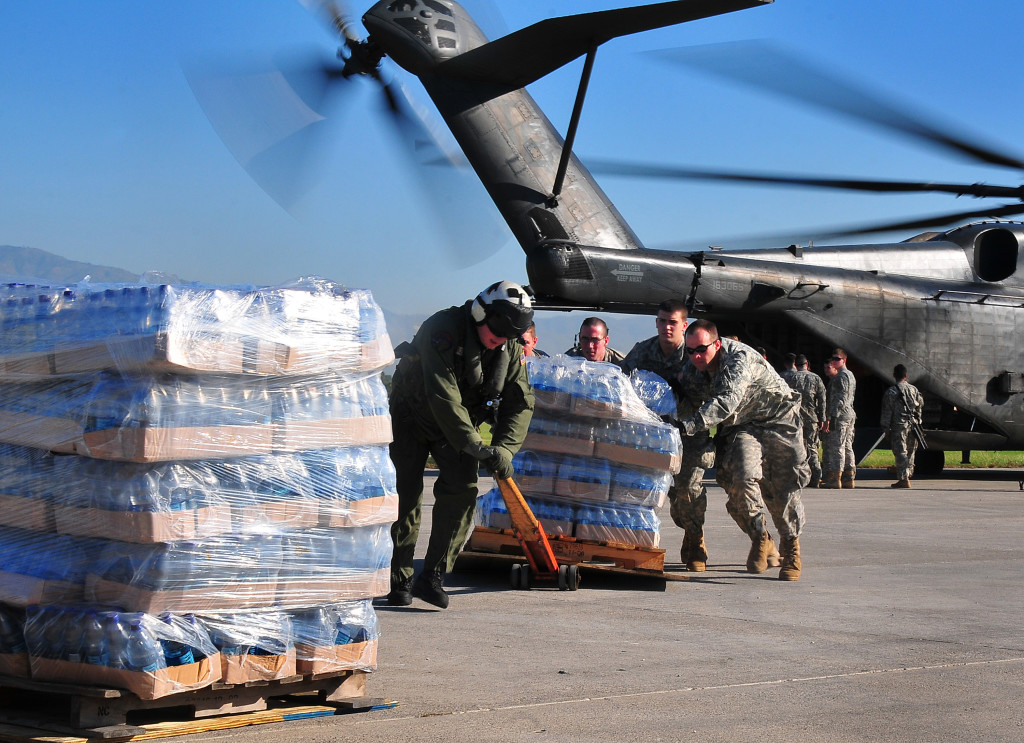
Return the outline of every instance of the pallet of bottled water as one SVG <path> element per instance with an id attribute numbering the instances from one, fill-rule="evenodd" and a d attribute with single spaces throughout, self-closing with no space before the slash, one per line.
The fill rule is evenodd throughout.
<path id="1" fill-rule="evenodd" d="M 82 373 L 105 369 L 273 375 L 316 373 L 326 367 L 345 372 L 365 372 L 383 369 L 395 359 L 381 312 L 368 291 L 348 289 L 320 279 L 306 279 L 281 287 L 220 287 L 199 285 L 78 283 L 70 286 L 11 283 L 0 286 L 0 374 L 18 379 Z"/>
<path id="2" fill-rule="evenodd" d="M 0 674 L 61 682 L 128 689 L 141 699 L 153 699 L 220 684 L 244 684 L 290 678 L 297 674 L 314 676 L 354 670 L 367 671 L 375 669 L 380 625 L 369 600 L 330 603 L 292 611 L 270 610 L 242 614 L 148 613 L 119 611 L 83 606 L 34 606 L 21 610 L 0 605 Z"/>
<path id="3" fill-rule="evenodd" d="M 679 432 L 658 417 L 675 411 L 674 396 L 666 383 L 657 376 L 641 371 L 627 378 L 617 366 L 571 357 L 530 358 L 529 371 L 539 405 L 521 450 L 513 459 L 516 482 L 549 533 L 583 539 L 649 547 L 658 546 L 660 523 L 656 510 L 663 505 L 672 482 L 672 474 L 680 470 L 682 448 Z M 508 528 L 508 514 L 496 490 L 481 501 L 477 512 L 478 524 L 493 528 Z"/>

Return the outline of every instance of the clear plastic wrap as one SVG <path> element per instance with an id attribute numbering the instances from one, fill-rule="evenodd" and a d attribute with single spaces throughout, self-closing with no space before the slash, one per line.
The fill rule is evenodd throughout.
<path id="1" fill-rule="evenodd" d="M 197 285 L 75 283 L 71 286 L 19 284 L 0 285 L 0 369 L 7 376 L 36 377 L 71 374 L 105 369 L 281 375 L 318 373 L 322 370 L 363 373 L 378 371 L 395 361 L 382 314 L 368 291 L 348 289 L 313 277 L 280 287 L 220 287 Z"/>
<path id="2" fill-rule="evenodd" d="M 377 641 L 380 631 L 376 614 L 369 600 L 326 605 L 292 613 L 298 673 L 314 675 L 352 669 L 371 670 L 376 666 Z"/>
<path id="3" fill-rule="evenodd" d="M 302 635 L 295 623 L 326 610 L 336 621 L 333 643 L 304 651 L 312 674 L 328 667 L 371 669 L 375 663 L 377 627 L 370 599 L 389 590 L 390 526 L 398 511 L 394 469 L 386 452 L 391 433 L 386 394 L 378 372 L 394 360 L 382 314 L 370 295 L 311 278 L 288 286 L 262 289 L 148 285 L 49 287 L 9 285 L 0 294 L 0 406 L 0 601 L 9 605 L 1 616 L 9 618 L 31 606 L 22 635 L 43 642 L 30 652 L 32 676 L 121 687 L 147 698 L 199 687 L 220 679 L 233 683 L 295 674 Z M 71 648 L 96 617 L 134 638 L 139 659 L 165 650 L 154 668 L 84 662 L 74 651 L 62 656 L 45 643 L 61 638 L 59 648 Z M 215 627 L 217 639 L 254 640 L 217 645 L 180 634 Z M 0 658 L 20 658 L 23 669 L 29 654 L 4 653 L 8 623 L 0 624 Z M 191 646 L 194 662 L 174 664 L 165 651 L 183 652 Z M 347 624 L 358 641 L 342 643 L 340 627 Z"/>
<path id="4" fill-rule="evenodd" d="M 634 390 L 643 403 L 659 417 L 669 415 L 673 417 L 676 413 L 677 401 L 669 384 L 659 375 L 651 371 L 640 369 L 635 369 L 630 373 L 629 378 Z"/>
<path id="5" fill-rule="evenodd" d="M 144 699 L 151 699 L 207 686 L 223 677 L 219 653 L 206 629 L 195 616 L 164 614 L 159 617 L 143 613 L 108 611 L 87 607 L 50 605 L 28 607 L 23 635 L 28 652 L 32 678 L 43 680 L 113 686 L 127 689 Z"/>
<path id="6" fill-rule="evenodd" d="M 25 615 L 23 611 L 0 605 L 0 675 L 23 677 L 29 677 L 30 671 L 27 647 L 25 643 L 24 632 Z"/>
<path id="7" fill-rule="evenodd" d="M 655 508 L 620 504 L 572 503 L 529 496 L 523 496 L 548 535 L 572 536 L 591 541 L 610 542 L 647 547 L 657 547 L 659 543 L 660 521 Z M 479 525 L 499 529 L 511 529 L 511 521 L 499 489 L 493 489 L 477 500 L 476 521 Z"/>
<path id="8" fill-rule="evenodd" d="M 583 417 L 633 420 L 639 422 L 659 423 L 658 416 L 649 409 L 635 392 L 630 381 L 616 365 L 590 361 L 581 358 L 558 355 L 553 357 L 528 357 L 530 381 L 533 387 L 538 410 Z"/>

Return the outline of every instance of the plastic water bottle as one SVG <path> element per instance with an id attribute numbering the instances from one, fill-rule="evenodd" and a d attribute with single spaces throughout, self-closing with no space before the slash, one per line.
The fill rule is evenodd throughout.
<path id="1" fill-rule="evenodd" d="M 94 665 L 103 666 L 108 665 L 110 661 L 105 631 L 98 615 L 95 610 L 88 610 L 83 617 L 83 627 L 81 647 L 82 662 Z"/>
<path id="2" fill-rule="evenodd" d="M 48 607 L 43 610 L 40 620 L 42 636 L 42 653 L 44 657 L 55 659 L 64 659 L 64 636 L 66 624 L 66 617 L 62 609 L 55 607 Z"/>
<path id="3" fill-rule="evenodd" d="M 114 668 L 128 668 L 128 663 L 126 655 L 128 636 L 127 629 L 118 612 L 110 612 L 104 617 L 103 624 L 107 650 L 107 665 Z"/>
<path id="4" fill-rule="evenodd" d="M 125 650 L 126 666 L 129 670 L 151 673 L 167 666 L 166 665 L 162 651 L 157 649 L 157 643 L 142 627 L 141 619 L 136 619 L 131 621 Z"/>
<path id="5" fill-rule="evenodd" d="M 23 653 L 27 651 L 22 627 L 15 617 L 2 608 L 0 608 L 0 654 L 14 654 Z"/>
<path id="6" fill-rule="evenodd" d="M 160 643 L 165 661 L 166 666 L 170 667 L 174 666 L 187 665 L 195 662 L 192 647 L 186 643 L 168 639 L 161 639 Z M 172 615 L 166 612 L 160 615 L 160 619 L 173 627 Z"/>
<path id="7" fill-rule="evenodd" d="M 84 613 L 79 610 L 68 609 L 65 613 L 64 646 L 64 656 L 66 660 L 77 663 L 84 662 Z"/>

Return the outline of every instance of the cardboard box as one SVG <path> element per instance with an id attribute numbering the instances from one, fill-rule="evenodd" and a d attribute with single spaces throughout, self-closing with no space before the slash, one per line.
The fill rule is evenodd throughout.
<path id="1" fill-rule="evenodd" d="M 53 508 L 50 503 L 38 497 L 24 497 L 15 495 L 0 493 L 0 524 L 28 530 L 43 531 L 51 532 L 55 530 L 55 524 Z"/>
<path id="2" fill-rule="evenodd" d="M 295 648 L 290 648 L 285 655 L 259 655 L 248 653 L 243 655 L 226 653 L 221 653 L 222 682 L 229 684 L 241 684 L 256 681 L 265 681 L 285 678 L 296 675 L 296 653 Z"/>
<path id="3" fill-rule="evenodd" d="M 114 534 L 119 541 L 138 543 L 165 542 L 226 533 L 231 530 L 230 508 L 226 505 L 207 507 L 193 510 L 166 512 L 131 512 L 61 506 L 54 506 L 56 530 L 63 534 L 109 539 Z"/>
<path id="4" fill-rule="evenodd" d="M 677 454 L 671 454 L 640 449 L 632 447 L 598 441 L 594 447 L 594 457 L 605 459 L 618 463 L 647 468 L 678 473 L 681 465 L 681 456 Z"/>
<path id="5" fill-rule="evenodd" d="M 386 595 L 390 589 L 390 568 L 383 568 L 373 572 L 354 573 L 350 576 L 315 581 L 307 580 L 282 580 L 278 582 L 277 600 L 284 608 L 295 607 L 313 606 L 318 604 L 371 598 Z"/>
<path id="6" fill-rule="evenodd" d="M 571 401 L 571 413 L 578 416 L 616 419 L 625 418 L 625 409 L 620 401 L 603 401 L 592 398 L 577 396 L 572 396 Z"/>
<path id="7" fill-rule="evenodd" d="M 6 603 L 20 608 L 24 608 L 34 604 L 44 605 L 57 604 L 71 604 L 80 603 L 83 599 L 83 588 L 81 584 L 62 581 L 46 580 L 17 573 L 0 572 L 0 603 Z"/>
<path id="8" fill-rule="evenodd" d="M 156 591 L 106 580 L 95 574 L 89 574 L 86 579 L 84 593 L 86 601 L 107 606 L 117 606 L 127 611 L 134 611 L 156 614 L 166 611 L 177 612 L 230 611 L 237 609 L 273 606 L 277 597 L 277 583 L 237 583 L 200 588 Z"/>
<path id="9" fill-rule="evenodd" d="M 106 369 L 188 372 L 244 373 L 244 342 L 238 337 L 206 332 L 201 335 L 177 332 L 158 332 L 152 334 L 132 336 L 111 336 L 101 342 L 67 347 L 58 347 L 51 356 L 51 366 L 55 374 L 79 373 Z"/>
<path id="10" fill-rule="evenodd" d="M 656 493 L 656 499 L 651 503 L 651 493 L 644 493 L 644 497 L 640 497 L 636 490 L 631 488 L 616 484 L 614 479 L 609 488 L 609 500 L 620 503 L 641 505 L 654 508 L 659 509 L 663 506 L 667 497 L 667 491 L 660 491 Z"/>
<path id="11" fill-rule="evenodd" d="M 539 409 L 544 409 L 564 413 L 570 412 L 572 397 L 568 392 L 546 389 L 534 388 L 535 406 Z"/>
<path id="12" fill-rule="evenodd" d="M 75 447 L 76 453 L 93 458 L 119 461 L 144 462 L 222 458 L 270 453 L 273 449 L 273 427 L 269 425 L 244 426 L 150 427 L 107 429 L 85 433 L 80 444 Z"/>
<path id="13" fill-rule="evenodd" d="M 660 536 L 658 532 L 615 527 L 605 525 L 583 524 L 577 524 L 574 536 L 579 539 L 602 542 L 611 542 L 648 548 L 657 548 L 660 542 Z"/>
<path id="14" fill-rule="evenodd" d="M 589 439 L 555 436 L 540 434 L 533 432 L 528 432 L 523 444 L 523 449 L 533 450 L 551 453 L 575 455 L 580 456 L 593 456 L 595 448 L 594 440 Z"/>
<path id="15" fill-rule="evenodd" d="M 398 497 L 396 493 L 383 496 L 358 500 L 320 500 L 319 505 L 319 525 L 327 527 L 345 527 L 362 526 L 395 522 L 398 514 Z"/>
<path id="16" fill-rule="evenodd" d="M 84 428 L 80 423 L 70 419 L 51 417 L 9 410 L 0 410 L 0 442 L 14 444 L 63 453 L 74 453 L 76 444 L 80 443 Z"/>
<path id="17" fill-rule="evenodd" d="M 55 681 L 126 689 L 142 699 L 154 699 L 181 692 L 203 688 L 221 679 L 222 675 L 222 657 L 218 654 L 191 664 L 160 669 L 152 672 L 141 672 L 96 665 L 36 657 L 30 657 L 31 675 L 33 679 Z"/>
<path id="18" fill-rule="evenodd" d="M 285 452 L 351 446 L 364 446 L 389 444 L 392 440 L 391 420 L 389 415 L 343 418 L 307 421 L 287 421 L 275 424 L 274 439 L 274 450 Z"/>
<path id="19" fill-rule="evenodd" d="M 313 499 L 294 497 L 289 499 L 252 505 L 243 506 L 240 516 L 243 524 L 272 524 L 291 529 L 304 528 L 317 525 L 319 520 L 318 502 Z"/>
<path id="20" fill-rule="evenodd" d="M 296 644 L 296 672 L 303 675 L 314 675 L 346 670 L 372 670 L 376 668 L 378 640 L 372 639 L 364 642 L 324 647 L 301 644 Z"/>
<path id="21" fill-rule="evenodd" d="M 30 677 L 30 668 L 29 657 L 27 653 L 0 653 L 0 676 L 9 676 L 26 678 Z"/>

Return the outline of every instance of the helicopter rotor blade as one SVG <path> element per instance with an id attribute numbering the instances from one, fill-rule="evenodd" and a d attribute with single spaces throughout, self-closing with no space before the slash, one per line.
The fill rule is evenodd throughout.
<path id="1" fill-rule="evenodd" d="M 855 236 L 907 230 L 923 230 L 950 226 L 960 222 L 977 219 L 993 219 L 1024 214 L 1024 202 L 983 209 L 957 212 L 912 219 L 861 225 L 839 230 L 833 230 L 817 236 L 822 239 Z"/>
<path id="2" fill-rule="evenodd" d="M 352 17 L 347 5 L 337 0 L 298 0 L 309 11 L 317 17 L 333 32 L 349 43 L 356 43 L 360 42 L 360 36 L 354 29 L 354 25 L 351 19 Z"/>
<path id="3" fill-rule="evenodd" d="M 825 189 L 862 191 L 884 193 L 947 193 L 959 196 L 1015 198 L 1024 199 L 1024 186 L 1010 187 L 981 184 L 956 184 L 921 181 L 907 181 L 839 178 L 716 170 L 623 162 L 611 160 L 587 158 L 586 166 L 592 173 L 611 176 L 676 180 L 700 180 L 782 185 Z"/>
<path id="4" fill-rule="evenodd" d="M 315 183 L 314 156 L 323 144 L 339 89 L 340 70 L 333 60 L 325 60 L 321 55 L 305 52 L 260 63 L 239 64 L 217 60 L 182 63 L 183 70 L 197 100 L 225 146 L 259 186 L 286 211 Z"/>
<path id="5" fill-rule="evenodd" d="M 758 42 L 734 42 L 654 51 L 647 53 L 668 62 L 699 69 L 733 81 L 786 96 L 795 100 L 842 114 L 883 127 L 984 163 L 1024 170 L 1024 161 L 910 115 L 881 97 L 835 75 L 823 72 L 819 65 L 813 65 L 778 47 L 762 41 Z"/>
<path id="6" fill-rule="evenodd" d="M 384 110 L 393 127 L 396 138 L 403 147 L 410 167 L 410 174 L 425 198 L 425 205 L 444 239 L 445 252 L 452 268 L 464 268 L 485 260 L 500 250 L 511 239 L 507 228 L 462 153 L 446 147 L 439 131 L 400 82 L 392 79 L 382 84 Z"/>

